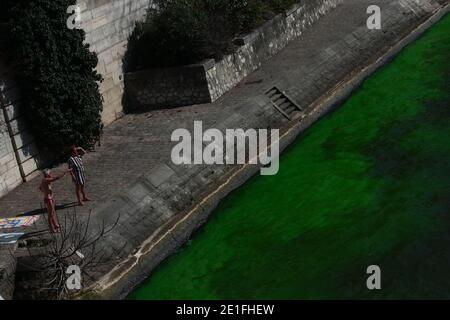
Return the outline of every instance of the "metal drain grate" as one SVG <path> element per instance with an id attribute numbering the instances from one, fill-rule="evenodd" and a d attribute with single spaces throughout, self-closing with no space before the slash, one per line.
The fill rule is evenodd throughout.
<path id="1" fill-rule="evenodd" d="M 274 87 L 266 92 L 266 96 L 268 96 L 274 107 L 284 116 L 289 120 L 292 120 L 296 115 L 296 113 L 303 111 L 287 94 L 276 87 Z"/>

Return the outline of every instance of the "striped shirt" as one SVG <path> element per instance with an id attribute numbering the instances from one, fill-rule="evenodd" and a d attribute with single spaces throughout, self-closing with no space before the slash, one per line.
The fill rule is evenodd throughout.
<path id="1" fill-rule="evenodd" d="M 69 168 L 70 170 L 71 168 L 74 175 L 77 183 L 80 185 L 84 186 L 85 182 L 85 172 L 83 163 L 82 158 L 79 154 L 78 156 L 74 156 L 70 157 L 68 162 Z"/>

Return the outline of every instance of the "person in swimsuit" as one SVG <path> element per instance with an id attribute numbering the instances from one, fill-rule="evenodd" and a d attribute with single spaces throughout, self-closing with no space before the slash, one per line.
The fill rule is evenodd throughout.
<path id="1" fill-rule="evenodd" d="M 43 171 L 44 177 L 41 183 L 39 188 L 44 194 L 44 201 L 46 205 L 48 213 L 48 221 L 49 227 L 51 232 L 56 232 L 62 227 L 60 227 L 56 213 L 55 203 L 53 194 L 52 185 L 53 182 L 65 176 L 66 172 L 57 177 L 53 177 L 51 171 L 47 169 Z"/>
<path id="2" fill-rule="evenodd" d="M 90 199 L 86 196 L 85 191 L 85 171 L 83 163 L 82 156 L 86 154 L 86 152 L 82 147 L 71 146 L 71 157 L 69 158 L 68 165 L 72 178 L 73 182 L 75 183 L 76 191 L 76 195 L 80 206 L 84 205 L 83 201 L 90 201 Z"/>

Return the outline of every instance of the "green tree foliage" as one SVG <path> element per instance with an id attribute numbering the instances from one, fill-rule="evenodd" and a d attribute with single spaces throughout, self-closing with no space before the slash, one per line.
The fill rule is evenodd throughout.
<path id="1" fill-rule="evenodd" d="M 83 43 L 85 35 L 83 30 L 67 28 L 68 17 L 67 8 L 77 2 L 73 0 L 10 0 L 10 4 L 11 56 L 17 72 L 17 81 L 19 85 L 23 102 L 21 107 L 38 143 L 41 148 L 60 154 L 73 144 L 90 147 L 99 139 L 102 131 L 101 117 L 102 105 L 102 98 L 99 92 L 98 82 L 102 80 L 101 76 L 94 70 L 98 62 L 96 54 L 91 52 L 88 45 Z"/>
<path id="2" fill-rule="evenodd" d="M 125 61 L 128 71 L 132 71 L 152 67 L 163 67 L 187 64 L 198 62 L 206 58 L 220 59 L 223 55 L 232 52 L 234 48 L 232 41 L 237 35 L 250 31 L 282 10 L 287 9 L 300 0 L 154 0 L 157 9 L 150 9 L 144 22 L 138 23 L 130 39 L 128 50 Z"/>

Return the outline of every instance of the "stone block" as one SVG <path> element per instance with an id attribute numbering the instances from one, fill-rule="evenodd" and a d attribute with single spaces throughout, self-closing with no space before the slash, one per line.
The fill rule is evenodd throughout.
<path id="1" fill-rule="evenodd" d="M 24 146 L 29 144 L 34 140 L 33 137 L 29 131 L 21 131 L 21 132 L 13 136 L 13 138 L 15 142 L 17 148 L 21 148 Z"/>
<path id="2" fill-rule="evenodd" d="M 34 143 L 30 143 L 30 144 L 25 145 L 20 148 L 17 150 L 19 158 L 20 163 L 24 163 L 27 160 L 38 155 L 38 150 L 35 144 Z"/>
<path id="3" fill-rule="evenodd" d="M 158 187 L 163 183 L 169 179 L 175 172 L 168 166 L 164 164 L 163 164 L 154 169 L 152 172 L 147 175 L 147 178 L 153 186 L 157 188 Z"/>

